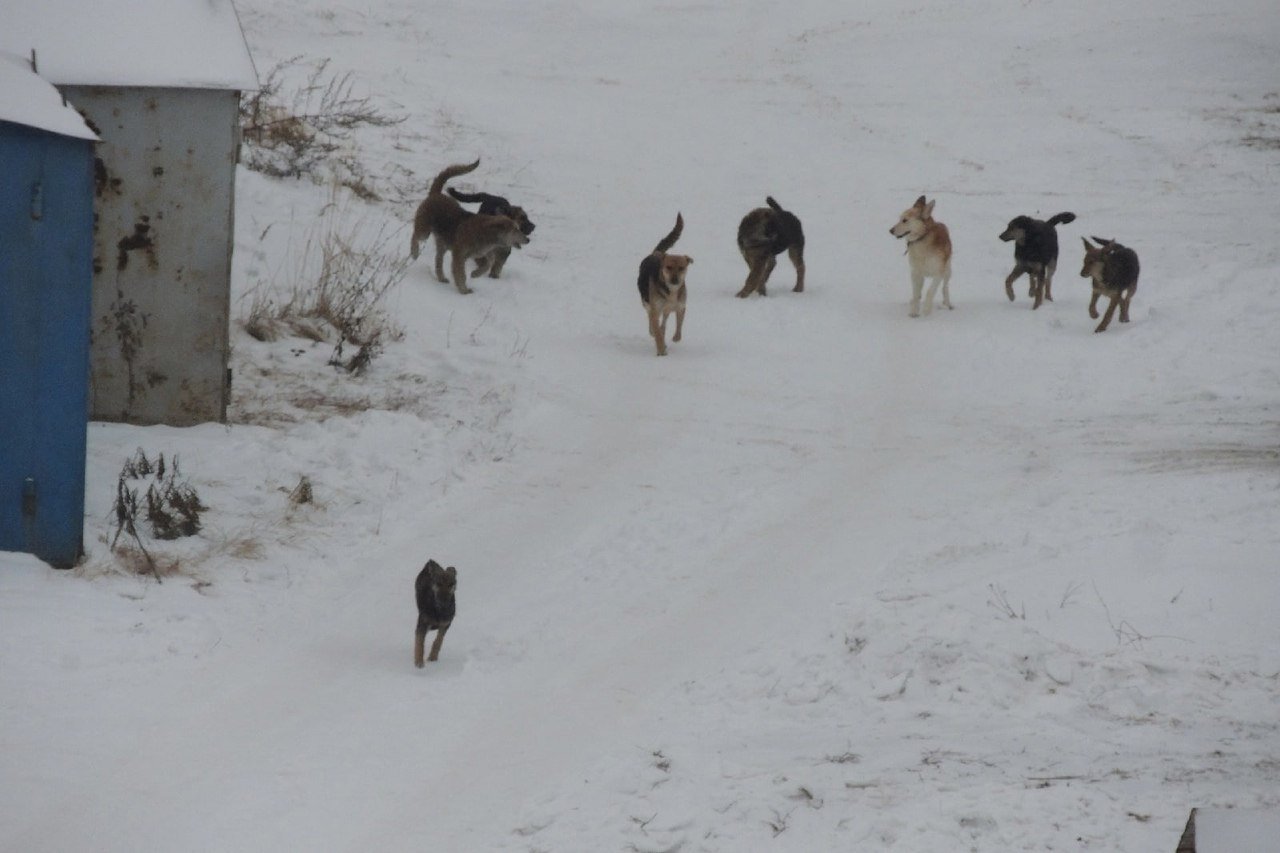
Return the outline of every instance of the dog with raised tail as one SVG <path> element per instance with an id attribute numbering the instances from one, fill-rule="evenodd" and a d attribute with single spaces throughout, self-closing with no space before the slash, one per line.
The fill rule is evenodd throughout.
<path id="1" fill-rule="evenodd" d="M 776 256 L 786 250 L 796 272 L 796 282 L 792 292 L 803 292 L 805 271 L 803 252 L 805 240 L 800 220 L 792 213 L 784 209 L 771 197 L 766 197 L 767 207 L 753 209 L 740 222 L 737 237 L 738 247 L 749 268 L 748 275 L 743 287 L 735 296 L 743 299 L 755 291 L 765 297 L 767 281 L 776 264 Z"/>
<path id="2" fill-rule="evenodd" d="M 666 356 L 666 327 L 668 318 L 673 312 L 676 316 L 676 324 L 672 342 L 680 342 L 687 300 L 686 275 L 688 267 L 694 260 L 689 256 L 667 253 L 682 234 L 683 224 L 682 214 L 678 213 L 675 225 L 671 232 L 659 241 L 654 250 L 640 262 L 637 282 L 642 302 L 648 316 L 650 334 L 654 339 L 658 356 Z"/>
<path id="3" fill-rule="evenodd" d="M 427 660 L 436 662 L 446 632 L 454 619 L 456 611 L 455 593 L 457 576 L 455 567 L 443 567 L 433 559 L 429 559 L 417 577 L 415 583 L 415 595 L 418 612 L 418 618 L 415 632 L 414 661 L 416 668 L 424 667 L 424 655 L 425 635 L 435 629 L 436 635 Z"/>
<path id="4" fill-rule="evenodd" d="M 1139 263 L 1137 253 L 1113 240 L 1107 240 L 1094 236 L 1097 247 L 1092 245 L 1083 237 L 1085 255 L 1080 277 L 1091 278 L 1093 290 L 1088 312 L 1092 319 L 1098 319 L 1097 303 L 1100 297 L 1106 295 L 1111 302 L 1094 333 L 1100 333 L 1107 329 L 1115 311 L 1119 306 L 1121 323 L 1129 323 L 1129 306 L 1137 285 L 1139 274 Z"/>
<path id="5" fill-rule="evenodd" d="M 435 270 L 437 279 L 442 283 L 449 283 L 443 268 L 444 252 L 452 250 L 454 237 L 458 225 L 472 214 L 464 209 L 458 202 L 444 193 L 445 183 L 452 178 L 472 172 L 479 166 L 480 159 L 470 164 L 458 164 L 449 166 L 438 173 L 431 185 L 427 196 L 415 212 L 410 248 L 411 258 L 418 259 L 420 244 L 434 235 L 436 245 Z"/>
<path id="6" fill-rule="evenodd" d="M 1029 296 L 1034 300 L 1032 308 L 1036 309 L 1045 301 L 1052 301 L 1051 285 L 1059 254 L 1056 226 L 1072 222 L 1077 218 L 1072 212 L 1062 212 L 1045 221 L 1026 216 L 1018 216 L 1011 220 L 998 238 L 1005 242 L 1014 241 L 1015 266 L 1005 281 L 1006 294 L 1010 302 L 1014 300 L 1013 282 L 1025 272 L 1030 280 Z"/>
<path id="7" fill-rule="evenodd" d="M 952 246 L 948 229 L 944 224 L 933 219 L 932 214 L 936 200 L 928 201 L 922 194 L 914 204 L 903 212 L 898 221 L 890 230 L 891 236 L 906 240 L 906 254 L 909 261 L 912 289 L 909 317 L 920 317 L 923 285 L 926 278 L 933 279 L 924 301 L 923 313 L 927 315 L 931 313 L 936 292 L 941 284 L 942 290 L 942 306 L 953 309 L 949 296 L 949 282 L 951 275 Z"/>

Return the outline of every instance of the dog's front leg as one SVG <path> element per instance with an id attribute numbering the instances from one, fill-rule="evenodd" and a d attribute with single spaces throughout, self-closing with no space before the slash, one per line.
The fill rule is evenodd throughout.
<path id="1" fill-rule="evenodd" d="M 1093 291 L 1091 300 L 1089 306 L 1089 316 L 1093 319 L 1098 319 L 1099 313 L 1096 307 L 1101 294 L 1101 291 L 1095 287 Z"/>
<path id="2" fill-rule="evenodd" d="M 465 265 L 466 259 L 460 252 L 454 251 L 452 257 L 452 270 L 454 283 L 460 294 L 468 294 L 472 292 L 466 283 L 466 272 Z"/>
<path id="3" fill-rule="evenodd" d="M 422 668 L 424 664 L 424 651 L 425 635 L 427 630 L 425 622 L 420 618 L 415 631 L 414 662 L 416 667 Z"/>
<path id="4" fill-rule="evenodd" d="M 676 325 L 674 334 L 672 340 L 674 342 L 679 342 L 682 337 L 682 328 L 685 311 L 685 304 L 679 303 L 676 309 Z"/>
<path id="5" fill-rule="evenodd" d="M 506 261 L 509 257 L 511 253 L 511 249 L 498 249 L 492 256 L 493 262 L 489 270 L 489 276 L 495 279 L 499 278 Z"/>
<path id="6" fill-rule="evenodd" d="M 445 623 L 438 628 L 429 654 L 427 660 L 432 662 L 437 661 L 445 634 L 451 623 Z"/>
<path id="7" fill-rule="evenodd" d="M 909 316 L 914 318 L 920 316 L 920 307 L 924 278 L 922 273 L 912 270 L 911 278 L 912 282 L 912 295 L 909 312 Z"/>
<path id="8" fill-rule="evenodd" d="M 666 336 L 667 312 L 662 311 L 660 320 L 655 316 L 654 325 L 654 337 L 658 356 L 663 356 L 667 355 L 665 339 Z"/>
<path id="9" fill-rule="evenodd" d="M 1034 298 L 1033 306 L 1033 310 L 1038 309 L 1041 305 L 1043 301 L 1045 283 L 1043 275 L 1033 272 L 1030 273 L 1031 285 L 1031 294 Z"/>
<path id="10" fill-rule="evenodd" d="M 1013 288 L 1013 284 L 1023 271 L 1022 266 L 1016 266 L 1006 279 L 1005 284 L 1007 296 L 1010 302 L 1015 300 L 1015 296 Z"/>
<path id="11" fill-rule="evenodd" d="M 1121 323 L 1129 323 L 1129 304 L 1134 291 L 1130 290 L 1125 292 L 1120 305 L 1120 315 L 1119 319 Z"/>
<path id="12" fill-rule="evenodd" d="M 485 255 L 476 259 L 476 265 L 471 274 L 471 278 L 479 278 L 489 271 L 492 263 L 492 255 Z"/>
<path id="13" fill-rule="evenodd" d="M 1099 333 L 1105 331 L 1108 327 L 1114 313 L 1120 301 L 1120 296 L 1113 296 L 1100 324 L 1095 328 L 1095 333 Z"/>

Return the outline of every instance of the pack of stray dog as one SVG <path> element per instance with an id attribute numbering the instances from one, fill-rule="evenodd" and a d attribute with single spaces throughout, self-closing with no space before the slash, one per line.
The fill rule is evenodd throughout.
<path id="1" fill-rule="evenodd" d="M 481 161 L 450 165 L 437 174 L 414 218 L 409 254 L 416 260 L 424 240 L 435 238 L 435 274 L 440 283 L 453 283 L 460 294 L 468 294 L 466 261 L 476 262 L 469 276 L 499 278 L 512 250 L 528 244 L 535 226 L 524 208 L 490 192 L 466 192 L 445 185 L 450 179 L 475 172 Z M 952 240 L 947 226 L 933 217 L 936 202 L 921 194 L 890 228 L 891 235 L 905 243 L 911 286 L 909 317 L 930 316 L 940 289 L 942 308 L 954 309 L 949 291 L 952 272 Z M 736 245 L 749 270 L 737 297 L 764 296 L 778 257 L 785 251 L 796 272 L 793 293 L 805 292 L 805 237 L 800 218 L 767 195 L 766 206 L 752 209 L 739 222 Z M 668 355 L 667 328 L 670 315 L 676 315 L 671 343 L 681 342 L 688 301 L 687 273 L 693 258 L 669 251 L 682 234 L 685 220 L 679 213 L 674 227 L 640 263 L 637 284 L 657 356 Z M 1066 210 L 1043 220 L 1024 214 L 1010 220 L 998 239 L 1014 243 L 1014 267 L 1004 281 L 1007 300 L 1015 301 L 1014 283 L 1026 273 L 1033 310 L 1054 299 L 1052 286 L 1060 252 L 1056 227 L 1074 222 L 1077 214 Z M 1095 238 L 1096 248 L 1086 240 L 1085 276 L 1094 280 L 1089 316 L 1098 319 L 1097 302 L 1104 295 L 1111 303 L 1095 332 L 1105 331 L 1118 308 L 1122 324 L 1129 321 L 1129 304 L 1136 289 L 1138 264 L 1136 252 L 1114 241 Z M 451 277 L 445 277 L 444 255 L 452 254 Z M 479 204 L 478 211 L 468 211 L 462 204 Z"/>

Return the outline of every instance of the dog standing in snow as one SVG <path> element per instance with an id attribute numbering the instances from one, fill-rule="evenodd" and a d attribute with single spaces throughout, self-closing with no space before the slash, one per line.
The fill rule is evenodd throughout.
<path id="1" fill-rule="evenodd" d="M 1095 329 L 1095 334 L 1106 330 L 1118 305 L 1120 309 L 1120 322 L 1129 323 L 1129 304 L 1136 289 L 1139 273 L 1139 263 L 1137 255 L 1133 250 L 1114 241 L 1095 237 L 1092 238 L 1099 244 L 1096 248 L 1083 238 L 1085 254 L 1081 277 L 1092 278 L 1093 290 L 1088 312 L 1093 320 L 1098 318 L 1097 302 L 1104 295 L 1110 298 L 1110 303 L 1100 323 Z"/>
<path id="2" fill-rule="evenodd" d="M 922 194 L 913 205 L 904 211 L 899 220 L 889 231 L 895 238 L 906 240 L 912 287 L 912 294 L 909 316 L 916 317 L 921 314 L 921 296 L 925 278 L 932 278 L 932 283 L 924 300 L 923 314 L 931 314 L 935 295 L 940 283 L 942 287 L 942 305 L 949 309 L 953 308 L 949 296 L 949 280 L 951 276 L 952 245 L 947 227 L 931 218 L 936 200 L 927 202 Z"/>
<path id="3" fill-rule="evenodd" d="M 803 292 L 805 268 L 803 253 L 805 240 L 800 221 L 795 215 L 785 210 L 771 197 L 766 197 L 768 207 L 752 209 L 742 220 L 738 230 L 737 243 L 741 253 L 749 268 L 749 272 L 743 288 L 735 295 L 743 299 L 755 291 L 765 297 L 767 281 L 776 264 L 776 256 L 786 250 L 797 274 L 793 292 Z"/>
<path id="4" fill-rule="evenodd" d="M 1007 298 L 1014 301 L 1013 282 L 1025 272 L 1030 280 L 1029 296 L 1034 300 L 1032 308 L 1036 309 L 1045 301 L 1052 301 L 1051 285 L 1058 258 L 1059 250 L 1055 226 L 1072 222 L 1076 217 L 1072 212 L 1062 212 L 1045 221 L 1026 216 L 1018 216 L 1011 220 L 1005 230 L 999 237 L 1002 241 L 1015 243 L 1015 265 L 1005 282 Z"/>
<path id="5" fill-rule="evenodd" d="M 641 261 L 637 282 L 640 295 L 648 317 L 650 334 L 654 339 L 658 356 L 666 356 L 666 326 L 668 318 L 673 312 L 676 316 L 676 326 L 672 341 L 677 343 L 682 337 L 682 328 L 687 302 L 686 274 L 688 266 L 694 261 L 691 257 L 667 253 L 681 235 L 683 226 L 682 216 L 678 213 L 676 222 L 672 231 L 658 243 L 653 251 Z"/>
<path id="6" fill-rule="evenodd" d="M 445 568 L 431 558 L 417 576 L 415 584 L 415 596 L 419 614 L 415 632 L 414 663 L 419 669 L 424 666 L 424 654 L 425 634 L 433 629 L 437 632 L 427 660 L 436 661 L 445 635 L 455 615 L 456 569 L 452 566 Z"/>

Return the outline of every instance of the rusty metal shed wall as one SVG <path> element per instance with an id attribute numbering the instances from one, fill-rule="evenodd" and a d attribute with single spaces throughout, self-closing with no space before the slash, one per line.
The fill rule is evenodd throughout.
<path id="1" fill-rule="evenodd" d="M 225 421 L 228 396 L 230 265 L 233 240 L 235 168 L 238 142 L 238 92 L 225 90 L 62 86 L 64 93 L 77 105 L 100 137 L 95 168 L 95 222 L 90 414 L 93 419 L 148 424 L 188 425 L 208 421 Z"/>

